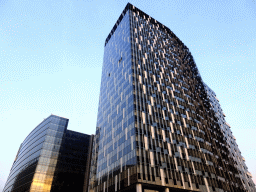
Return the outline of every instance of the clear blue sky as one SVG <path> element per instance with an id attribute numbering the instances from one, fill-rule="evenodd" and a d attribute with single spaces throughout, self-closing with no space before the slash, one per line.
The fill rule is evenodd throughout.
<path id="1" fill-rule="evenodd" d="M 17 151 L 20 145 L 31 130 L 52 113 L 70 119 L 68 129 L 94 135 L 96 123 L 104 45 L 105 40 L 128 1 L 124 0 L 90 0 L 86 1 L 78 0 L 0 0 L 0 139 L 0 192 L 4 186 Z M 171 29 L 188 47 L 193 55 L 203 79 L 216 93 L 232 131 L 237 140 L 238 145 L 256 182 L 256 138 L 255 99 L 256 67 L 255 63 L 256 47 L 256 0 L 233 0 L 225 1 L 221 0 L 165 1 L 134 1 L 129 2 Z"/>

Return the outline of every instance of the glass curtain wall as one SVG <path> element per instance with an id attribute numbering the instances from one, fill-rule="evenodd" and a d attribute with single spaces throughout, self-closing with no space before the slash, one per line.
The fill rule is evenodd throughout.
<path id="1" fill-rule="evenodd" d="M 230 158 L 226 140 L 215 116 L 198 70 L 192 55 L 189 50 L 171 30 L 132 5 L 128 3 L 106 40 L 105 46 L 96 135 L 93 150 L 93 158 L 91 172 L 91 191 L 99 192 L 114 191 L 167 191 L 172 190 L 195 191 L 244 191 L 237 169 L 232 158 Z"/>
<path id="2" fill-rule="evenodd" d="M 54 172 L 55 170 L 60 147 L 65 130 L 67 129 L 68 119 L 62 118 L 57 116 L 51 115 L 37 126 L 26 138 L 23 143 L 22 143 L 12 167 L 8 178 L 3 191 L 6 192 L 26 192 L 24 191 L 46 192 L 50 191 Z"/>
<path id="3" fill-rule="evenodd" d="M 99 191 L 103 191 L 104 188 L 108 188 L 109 191 L 119 190 L 126 187 L 135 182 L 137 177 L 136 170 L 136 139 L 134 125 L 134 108 L 133 85 L 131 58 L 131 43 L 129 15 L 129 10 L 125 9 L 106 41 L 104 52 L 104 56 L 102 73 L 97 123 L 97 127 L 93 154 L 95 154 L 92 164 L 91 185 L 91 189 L 98 188 Z"/>

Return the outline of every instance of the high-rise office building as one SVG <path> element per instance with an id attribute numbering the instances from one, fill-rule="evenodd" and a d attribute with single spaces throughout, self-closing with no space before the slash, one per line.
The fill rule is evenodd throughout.
<path id="1" fill-rule="evenodd" d="M 20 146 L 6 183 L 3 192 L 61 192 L 66 191 L 87 192 L 88 187 L 89 171 L 93 136 L 80 133 L 69 130 L 67 131 L 68 119 L 54 115 L 51 115 L 42 121 L 26 138 Z"/>
<path id="2" fill-rule="evenodd" d="M 90 181 L 90 191 L 95 192 L 129 191 L 146 192 L 191 191 L 204 191 L 208 192 L 217 191 L 221 192 L 228 191 L 238 192 L 247 190 L 242 183 L 238 168 L 235 164 L 234 158 L 231 158 L 228 143 L 220 126 L 205 86 L 199 73 L 194 60 L 189 50 L 171 30 L 132 5 L 128 3 L 106 40 L 105 44 L 96 133 L 92 154 L 92 163 Z M 254 186 L 249 190 L 255 190 Z"/>

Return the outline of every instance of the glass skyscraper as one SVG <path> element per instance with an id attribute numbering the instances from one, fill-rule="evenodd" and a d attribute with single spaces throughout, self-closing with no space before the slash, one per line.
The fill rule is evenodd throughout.
<path id="1" fill-rule="evenodd" d="M 89 171 L 92 143 L 93 139 L 92 136 L 68 130 L 67 131 L 68 119 L 54 115 L 51 115 L 42 121 L 26 138 L 20 146 L 6 183 L 3 192 L 60 192 L 67 191 L 86 192 L 88 188 Z"/>
<path id="2" fill-rule="evenodd" d="M 90 192 L 130 191 L 145 192 L 192 191 L 204 191 L 208 192 L 217 191 L 221 192 L 228 191 L 236 192 L 243 191 L 252 191 L 256 189 L 251 183 L 250 187 L 243 185 L 235 160 L 230 155 L 231 151 L 228 146 L 228 142 L 222 130 L 208 94 L 190 51 L 172 31 L 139 9 L 128 3 L 106 40 L 105 44 L 96 133 L 93 146 L 90 181 Z"/>

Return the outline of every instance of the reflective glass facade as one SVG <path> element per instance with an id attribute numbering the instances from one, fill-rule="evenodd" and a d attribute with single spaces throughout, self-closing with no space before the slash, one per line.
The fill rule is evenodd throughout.
<path id="1" fill-rule="evenodd" d="M 101 85 L 96 133 L 94 142 L 90 182 L 90 191 L 95 192 L 126 191 L 152 192 L 185 191 L 217 191 L 221 192 L 228 191 L 246 191 L 238 174 L 238 169 L 234 165 L 234 161 L 230 156 L 226 140 L 216 117 L 205 87 L 194 60 L 189 50 L 171 30 L 132 5 L 128 3 L 106 40 L 105 45 Z"/>
<path id="2" fill-rule="evenodd" d="M 83 181 L 85 178 L 85 169 L 86 165 L 85 163 L 89 147 L 88 140 L 90 136 L 89 135 L 81 134 L 75 133 L 67 130 L 68 119 L 53 115 L 51 115 L 43 121 L 29 134 L 21 145 L 12 167 L 3 191 L 6 192 L 42 192 L 59 191 L 58 186 L 60 188 L 67 185 L 72 187 L 72 184 L 80 184 L 81 191 L 83 191 Z M 77 179 L 74 183 L 73 180 L 69 181 L 59 177 L 59 174 L 64 172 L 66 173 L 65 177 L 71 178 L 69 174 L 75 173 L 71 176 Z M 72 171 L 67 168 L 71 167 Z M 76 185 L 74 189 L 78 189 Z M 65 164 L 66 168 L 63 168 Z"/>
<path id="3" fill-rule="evenodd" d="M 115 26 L 115 31 L 108 40 L 105 47 L 101 86 L 99 104 L 97 124 L 97 132 L 96 141 L 94 148 L 97 150 L 92 169 L 93 173 L 91 178 L 93 185 L 97 185 L 97 183 L 101 183 L 100 187 L 102 191 L 104 186 L 108 186 L 109 190 L 115 190 L 117 178 L 118 174 L 118 182 L 120 182 L 120 187 L 123 188 L 136 181 L 137 176 L 136 169 L 136 141 L 135 130 L 134 111 L 133 82 L 131 56 L 129 11 L 125 11 L 121 16 L 120 23 Z"/>
<path id="4" fill-rule="evenodd" d="M 60 149 L 58 159 L 55 170 L 51 190 L 51 192 L 60 192 L 64 191 L 71 192 L 75 191 L 76 192 L 82 192 L 87 190 L 88 186 L 84 186 L 84 182 L 86 182 L 89 178 L 89 174 L 88 176 L 89 170 L 87 164 L 87 159 L 90 163 L 90 153 L 91 153 L 90 149 L 90 145 L 92 141 L 92 136 L 75 132 L 73 131 L 67 130 L 63 139 Z"/>

